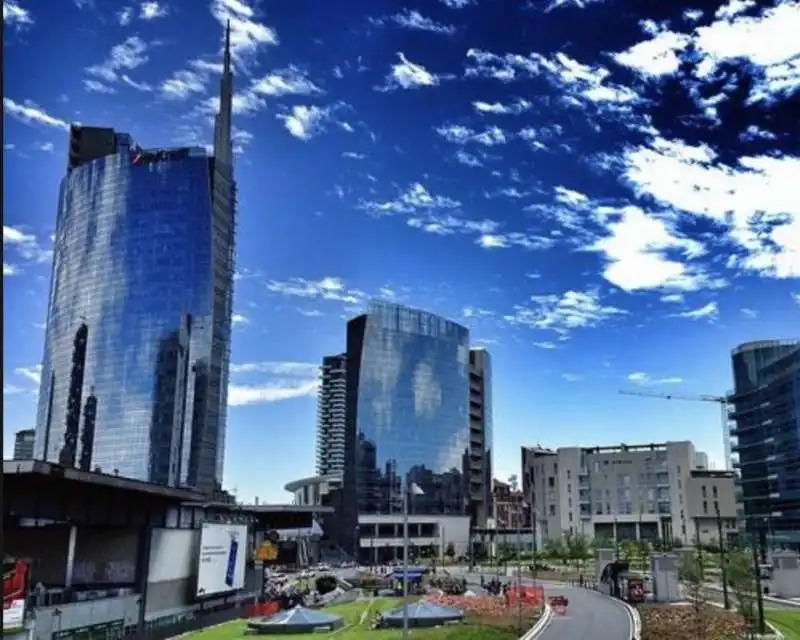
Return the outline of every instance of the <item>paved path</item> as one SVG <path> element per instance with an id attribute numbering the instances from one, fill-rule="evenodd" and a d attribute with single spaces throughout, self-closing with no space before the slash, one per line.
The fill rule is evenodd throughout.
<path id="1" fill-rule="evenodd" d="M 545 585 L 545 593 L 548 598 L 554 595 L 565 595 L 569 601 L 569 605 L 564 615 L 554 613 L 551 623 L 542 633 L 537 636 L 537 640 L 630 640 L 632 631 L 628 614 L 622 605 L 592 590 L 578 588 L 560 587 Z"/>

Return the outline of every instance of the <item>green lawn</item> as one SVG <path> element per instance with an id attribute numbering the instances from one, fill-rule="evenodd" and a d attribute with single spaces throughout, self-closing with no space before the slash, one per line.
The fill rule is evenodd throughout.
<path id="1" fill-rule="evenodd" d="M 796 611 L 782 610 L 769 610 L 765 612 L 767 620 L 774 625 L 784 636 L 786 640 L 800 640 L 800 610 Z"/>
<path id="2" fill-rule="evenodd" d="M 402 629 L 388 629 L 374 630 L 370 628 L 375 613 L 391 609 L 402 604 L 402 598 L 378 598 L 372 602 L 360 601 L 328 607 L 324 610 L 342 615 L 346 626 L 329 633 L 317 633 L 292 635 L 291 638 L 300 640 L 312 637 L 317 638 L 328 638 L 335 640 L 398 640 L 402 639 Z M 519 634 L 511 630 L 466 623 L 427 629 L 414 629 L 413 635 L 416 640 L 515 640 Z M 253 635 L 246 635 L 246 621 L 239 620 L 190 634 L 187 637 L 193 640 L 232 640 L 246 637 L 251 639 Z M 369 610 L 362 625 L 360 619 L 368 606 Z"/>

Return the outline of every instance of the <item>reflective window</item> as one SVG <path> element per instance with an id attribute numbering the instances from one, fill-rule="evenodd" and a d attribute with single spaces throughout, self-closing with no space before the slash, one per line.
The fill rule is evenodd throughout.
<path id="1" fill-rule="evenodd" d="M 402 509 L 404 478 L 417 484 L 424 493 L 410 498 L 409 509 L 410 513 L 464 515 L 468 514 L 468 488 L 464 485 L 468 472 L 470 437 L 468 413 L 468 368 L 469 334 L 466 328 L 437 316 L 387 303 L 373 303 L 366 318 L 358 377 L 358 393 L 356 418 L 356 481 L 360 513 L 400 513 Z"/>
<path id="2" fill-rule="evenodd" d="M 57 223 L 37 429 L 36 456 L 148 481 L 207 489 L 222 478 L 233 262 L 232 185 L 225 183 L 212 208 L 211 187 L 215 169 L 211 158 L 186 156 L 153 163 L 133 164 L 128 150 L 77 167 L 62 181 Z M 77 331 L 83 326 L 88 330 L 83 350 L 76 350 Z"/>

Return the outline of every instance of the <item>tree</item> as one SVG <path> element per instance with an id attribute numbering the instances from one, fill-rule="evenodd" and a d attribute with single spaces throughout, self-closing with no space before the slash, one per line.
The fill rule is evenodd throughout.
<path id="1" fill-rule="evenodd" d="M 586 562 L 592 558 L 593 554 L 590 542 L 586 535 L 580 534 L 568 535 L 565 540 L 567 557 L 578 567 L 579 571 L 583 571 Z"/>
<path id="2" fill-rule="evenodd" d="M 754 637 L 758 627 L 756 597 L 756 585 L 750 555 L 745 551 L 729 551 L 727 562 L 727 580 L 733 594 L 734 603 L 738 612 L 745 621 L 748 632 L 748 637 Z"/>
<path id="3" fill-rule="evenodd" d="M 445 552 L 445 556 L 452 560 L 453 557 L 455 557 L 456 553 L 454 545 L 451 541 L 449 544 L 448 542 Z"/>
<path id="4" fill-rule="evenodd" d="M 682 554 L 679 569 L 679 577 L 681 581 L 689 590 L 689 595 L 695 611 L 695 620 L 696 626 L 693 636 L 699 639 L 704 639 L 706 627 L 705 612 L 706 601 L 704 597 L 704 587 L 705 572 L 702 558 L 699 553 Z"/>
<path id="5" fill-rule="evenodd" d="M 568 556 L 567 547 L 563 538 L 552 537 L 547 539 L 544 544 L 544 556 L 549 559 L 562 560 L 566 560 Z"/>

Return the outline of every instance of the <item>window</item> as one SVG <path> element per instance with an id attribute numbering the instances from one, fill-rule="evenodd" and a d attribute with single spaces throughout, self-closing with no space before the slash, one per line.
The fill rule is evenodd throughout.
<path id="1" fill-rule="evenodd" d="M 712 489 L 712 493 L 714 498 L 717 498 L 718 496 L 718 488 L 717 486 L 713 486 Z"/>
<path id="2" fill-rule="evenodd" d="M 701 488 L 702 497 L 705 498 L 707 498 L 707 488 L 704 484 Z"/>
<path id="3" fill-rule="evenodd" d="M 703 501 L 702 507 L 703 511 L 704 514 L 708 514 L 708 505 L 707 501 Z"/>
<path id="4" fill-rule="evenodd" d="M 555 516 L 556 514 L 556 508 L 554 504 L 550 504 L 548 508 L 548 512 L 549 516 Z"/>
<path id="5" fill-rule="evenodd" d="M 549 476 L 548 479 L 548 488 L 552 488 L 551 489 L 555 487 L 555 479 L 553 476 Z"/>
<path id="6" fill-rule="evenodd" d="M 567 479 L 571 479 L 571 470 L 568 469 L 566 473 L 566 475 Z"/>

